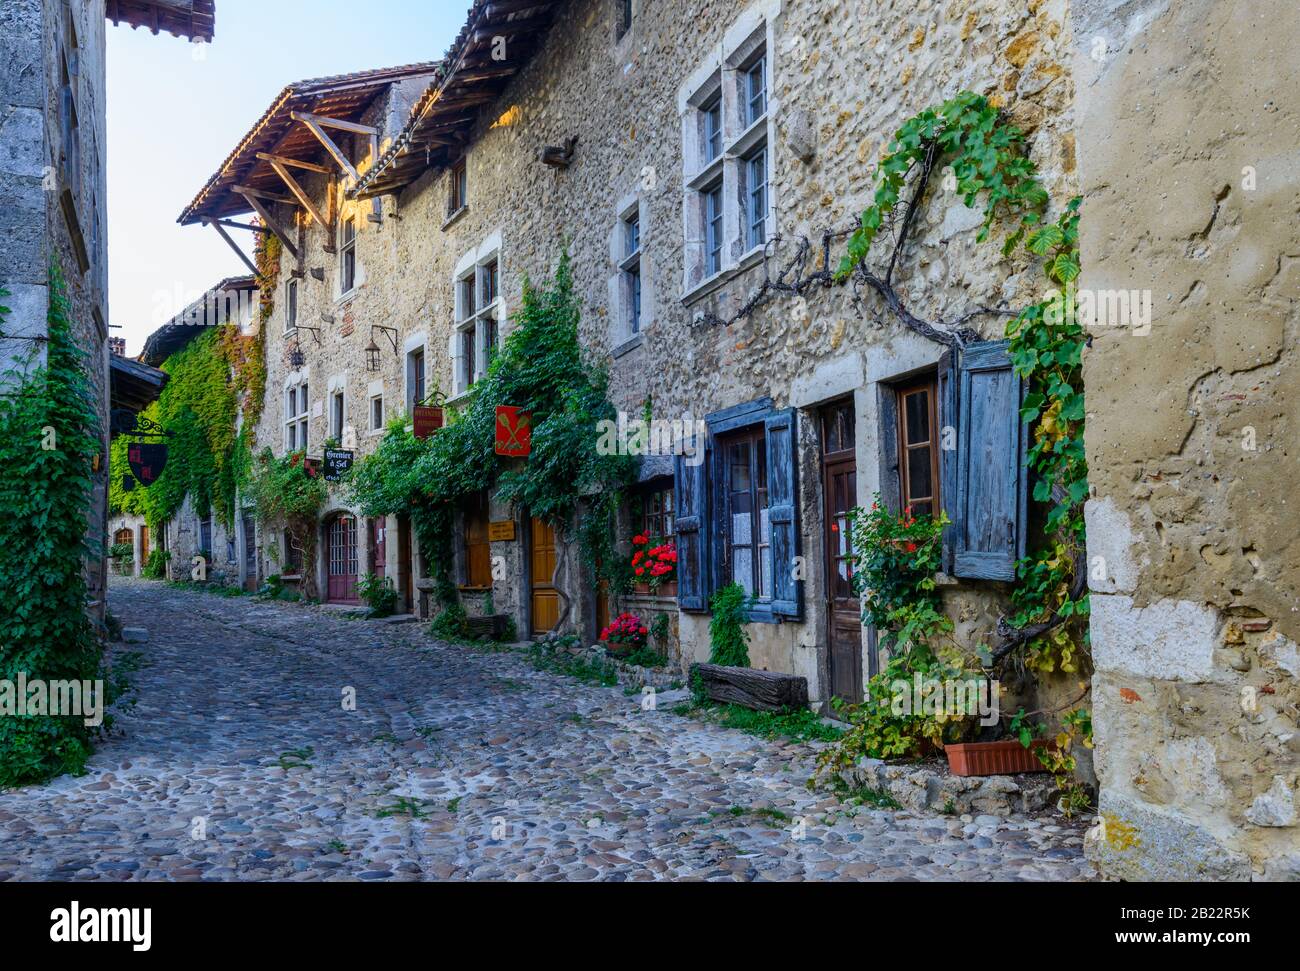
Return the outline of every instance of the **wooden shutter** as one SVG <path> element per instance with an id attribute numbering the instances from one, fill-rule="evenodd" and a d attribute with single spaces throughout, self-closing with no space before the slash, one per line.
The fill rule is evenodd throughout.
<path id="1" fill-rule="evenodd" d="M 802 595 L 802 582 L 796 579 L 795 558 L 799 555 L 800 541 L 798 522 L 797 458 L 796 417 L 793 408 L 773 413 L 766 420 L 767 450 L 768 515 L 771 534 L 771 548 L 773 579 L 772 613 L 778 616 L 796 618 L 801 617 Z"/>
<path id="2" fill-rule="evenodd" d="M 951 522 L 942 531 L 942 567 L 945 572 L 953 575 L 956 539 L 958 465 L 957 460 L 958 418 L 956 397 L 958 384 L 957 365 L 958 354 L 951 349 L 943 355 L 938 365 L 937 380 L 939 431 L 940 503 Z"/>
<path id="3" fill-rule="evenodd" d="M 956 375 L 956 408 L 959 421 L 955 461 L 958 479 L 953 531 L 954 574 L 959 577 L 1005 580 L 1014 579 L 1016 560 L 1024 555 L 1027 495 L 1024 459 L 1027 430 L 1020 417 L 1023 383 L 1012 368 L 1005 341 L 976 344 L 961 353 Z"/>
<path id="4" fill-rule="evenodd" d="M 704 611 L 707 606 L 706 578 L 708 574 L 706 525 L 707 509 L 707 496 L 705 470 L 707 466 L 706 455 L 696 455 L 691 457 L 698 460 L 692 465 L 682 454 L 675 458 L 675 499 L 678 510 L 675 523 L 677 558 L 678 605 L 684 611 Z"/>

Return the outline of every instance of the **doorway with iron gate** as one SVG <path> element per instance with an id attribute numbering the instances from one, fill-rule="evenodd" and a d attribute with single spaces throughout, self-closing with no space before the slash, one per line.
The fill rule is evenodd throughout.
<path id="1" fill-rule="evenodd" d="M 853 586 L 852 533 L 850 513 L 856 504 L 855 402 L 850 398 L 824 406 L 820 415 L 824 545 L 825 552 L 823 567 L 827 622 L 827 652 L 829 695 L 850 704 L 862 701 L 863 680 L 860 604 Z"/>
<path id="2" fill-rule="evenodd" d="M 326 522 L 326 549 L 327 581 L 326 600 L 331 603 L 360 604 L 357 590 L 358 572 L 357 527 L 356 517 L 349 514 L 339 514 Z"/>

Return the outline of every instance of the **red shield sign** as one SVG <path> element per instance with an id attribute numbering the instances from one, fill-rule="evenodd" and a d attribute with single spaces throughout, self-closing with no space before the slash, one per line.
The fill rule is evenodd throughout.
<path id="1" fill-rule="evenodd" d="M 531 450 L 531 413 L 512 406 L 498 406 L 496 410 L 495 439 L 495 452 L 499 455 L 511 457 L 521 457 L 529 455 Z"/>
<path id="2" fill-rule="evenodd" d="M 128 464 L 132 472 L 140 483 L 147 487 L 152 485 L 162 473 L 165 467 L 167 458 L 167 446 L 162 444 L 148 443 L 129 443 L 127 452 Z"/>
<path id="3" fill-rule="evenodd" d="M 413 408 L 413 432 L 416 439 L 425 440 L 435 431 L 443 427 L 443 409 L 431 406 L 418 405 Z"/>

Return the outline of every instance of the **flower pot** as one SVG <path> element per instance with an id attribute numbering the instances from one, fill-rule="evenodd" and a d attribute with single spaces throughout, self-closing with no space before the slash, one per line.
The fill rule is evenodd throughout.
<path id="1" fill-rule="evenodd" d="M 1047 771 L 1037 757 L 1036 750 L 1046 747 L 1049 743 L 1046 739 L 1033 741 L 1030 748 L 1026 748 L 1017 740 L 975 743 L 953 743 L 945 746 L 950 770 L 956 776 L 983 776 Z"/>
<path id="2" fill-rule="evenodd" d="M 677 582 L 675 580 L 665 582 L 659 585 L 658 589 L 652 590 L 649 584 L 639 582 L 634 585 L 633 591 L 636 595 L 643 596 L 650 596 L 675 599 L 677 595 Z"/>

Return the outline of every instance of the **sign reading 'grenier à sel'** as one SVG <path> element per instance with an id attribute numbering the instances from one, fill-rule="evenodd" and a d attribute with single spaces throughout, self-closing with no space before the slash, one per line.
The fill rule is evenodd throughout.
<path id="1" fill-rule="evenodd" d="M 335 482 L 339 481 L 347 471 L 352 468 L 354 460 L 354 452 L 350 450 L 326 448 L 323 453 L 324 477 L 326 481 Z"/>

